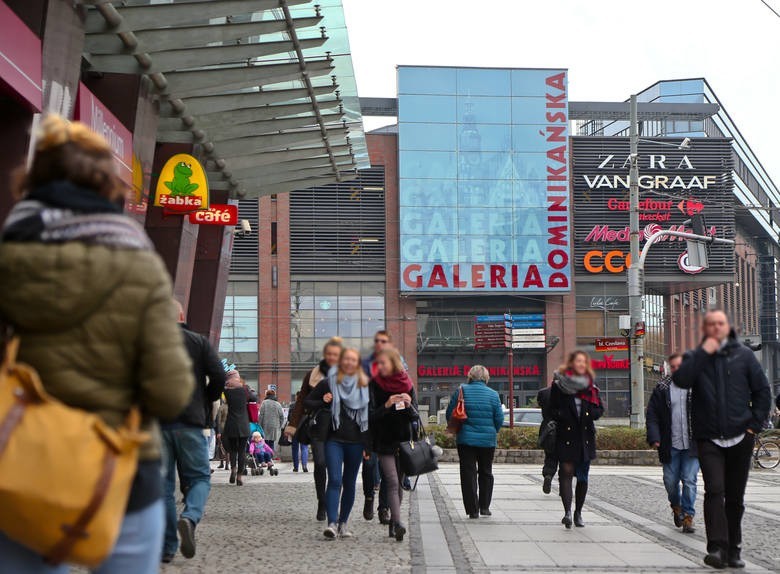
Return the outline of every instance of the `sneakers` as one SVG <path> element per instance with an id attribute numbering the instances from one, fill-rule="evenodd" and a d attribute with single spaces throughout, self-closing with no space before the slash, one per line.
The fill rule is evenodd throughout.
<path id="1" fill-rule="evenodd" d="M 190 520 L 186 518 L 180 518 L 177 525 L 181 547 L 180 547 L 182 555 L 186 558 L 190 559 L 194 557 L 196 552 L 196 546 L 194 533 L 195 531 L 195 524 Z"/>
<path id="2" fill-rule="evenodd" d="M 690 534 L 691 533 L 695 533 L 696 530 L 694 526 L 694 521 L 693 516 L 689 515 L 685 515 L 683 519 L 682 526 L 682 532 Z"/>
<path id="3" fill-rule="evenodd" d="M 338 536 L 341 538 L 349 538 L 353 537 L 353 533 L 348 530 L 347 527 L 347 523 L 339 523 L 338 528 Z"/>
<path id="4" fill-rule="evenodd" d="M 544 476 L 543 491 L 544 494 L 550 494 L 551 492 L 552 483 L 553 477 L 551 476 Z"/>
<path id="5" fill-rule="evenodd" d="M 330 523 L 323 533 L 325 537 L 329 539 L 335 539 L 338 535 L 338 525 L 335 523 Z"/>
<path id="6" fill-rule="evenodd" d="M 673 519 L 675 527 L 680 528 L 683 524 L 683 518 L 682 509 L 680 506 L 676 506 L 672 505 Z"/>
<path id="7" fill-rule="evenodd" d="M 373 497 L 366 497 L 364 502 L 363 515 L 364 519 L 368 521 L 373 520 L 374 516 L 373 504 L 374 500 Z"/>

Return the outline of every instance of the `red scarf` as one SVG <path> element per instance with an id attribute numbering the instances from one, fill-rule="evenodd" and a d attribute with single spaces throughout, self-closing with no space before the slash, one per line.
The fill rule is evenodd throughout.
<path id="1" fill-rule="evenodd" d="M 412 382 L 406 371 L 393 374 L 389 377 L 384 377 L 378 374 L 375 376 L 375 380 L 378 386 L 384 391 L 391 394 L 409 393 L 413 386 Z"/>
<path id="2" fill-rule="evenodd" d="M 595 405 L 600 405 L 599 392 L 598 388 L 595 385 L 591 376 L 588 373 L 589 385 L 585 390 L 576 393 L 576 397 Z M 566 376 L 570 377 L 575 374 L 571 371 L 567 371 Z"/>

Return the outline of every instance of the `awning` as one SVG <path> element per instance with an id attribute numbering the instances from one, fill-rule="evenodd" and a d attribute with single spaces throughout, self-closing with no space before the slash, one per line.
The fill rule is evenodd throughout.
<path id="1" fill-rule="evenodd" d="M 92 71 L 147 75 L 155 87 L 161 104 L 157 141 L 197 144 L 205 157 L 211 188 L 229 191 L 232 197 L 258 197 L 353 178 L 356 170 L 370 166 L 341 0 L 195 0 L 155 3 L 151 0 L 97 1 L 88 2 L 85 57 Z"/>

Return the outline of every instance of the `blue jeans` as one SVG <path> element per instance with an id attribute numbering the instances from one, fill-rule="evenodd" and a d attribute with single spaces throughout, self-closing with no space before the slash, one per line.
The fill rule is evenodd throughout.
<path id="1" fill-rule="evenodd" d="M 180 517 L 190 519 L 196 526 L 201 520 L 210 490 L 210 467 L 208 453 L 208 441 L 201 429 L 192 427 L 182 427 L 163 430 L 164 463 L 166 468 L 165 487 L 166 522 L 163 554 L 175 554 L 178 548 L 176 493 L 176 475 L 177 465 L 181 483 L 186 484 L 185 507 Z"/>
<path id="2" fill-rule="evenodd" d="M 308 445 L 301 444 L 298 440 L 294 439 L 291 442 L 292 457 L 293 463 L 293 468 L 297 470 L 299 467 L 299 462 L 305 468 L 308 463 L 309 449 Z"/>
<path id="3" fill-rule="evenodd" d="M 164 514 L 163 501 L 160 500 L 142 509 L 126 515 L 123 520 L 119 537 L 110 557 L 94 571 L 93 574 L 153 574 L 158 573 L 164 526 Z M 10 540 L 0 531 L 0 562 L 2 571 L 17 574 L 68 574 L 71 570 L 66 564 L 54 567 L 45 564 L 40 556 L 32 551 Z"/>
<path id="4" fill-rule="evenodd" d="M 255 452 L 253 455 L 255 462 L 259 464 L 272 462 L 272 454 L 265 452 Z"/>
<path id="5" fill-rule="evenodd" d="M 325 451 L 327 471 L 326 505 L 327 509 L 328 523 L 346 523 L 354 503 L 357 477 L 363 457 L 363 445 L 359 443 L 346 443 L 330 440 L 325 443 Z"/>
<path id="6" fill-rule="evenodd" d="M 672 506 L 681 506 L 684 515 L 695 516 L 695 504 L 697 489 L 697 477 L 699 470 L 699 458 L 689 456 L 688 451 L 671 448 L 671 461 L 663 465 L 663 478 L 669 501 Z M 682 492 L 680 487 L 682 481 Z"/>

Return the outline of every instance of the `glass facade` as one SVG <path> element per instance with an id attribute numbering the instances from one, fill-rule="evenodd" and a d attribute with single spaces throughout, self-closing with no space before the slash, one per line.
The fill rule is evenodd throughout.
<path id="1" fill-rule="evenodd" d="M 384 283 L 377 282 L 340 281 L 294 281 L 291 286 L 290 311 L 292 365 L 295 370 L 297 364 L 309 369 L 320 360 L 322 348 L 329 338 L 337 335 L 343 338 L 346 346 L 365 349 L 371 346 L 372 337 L 377 330 L 383 329 L 385 324 L 384 303 Z"/>
<path id="2" fill-rule="evenodd" d="M 227 295 L 225 301 L 225 305 L 219 349 L 220 353 L 258 353 L 258 296 L 238 295 Z"/>
<path id="3" fill-rule="evenodd" d="M 419 292 L 550 291 L 569 290 L 568 167 L 568 113 L 566 72 L 562 70 L 531 70 L 400 67 L 398 74 L 399 96 L 399 138 L 401 290 Z M 561 201 L 550 208 L 550 194 L 553 187 L 561 187 Z M 547 178 L 552 168 L 561 180 L 551 187 Z M 552 211 L 557 219 L 547 219 Z"/>

